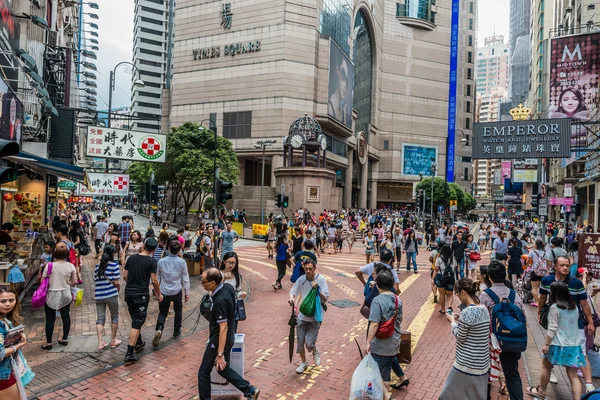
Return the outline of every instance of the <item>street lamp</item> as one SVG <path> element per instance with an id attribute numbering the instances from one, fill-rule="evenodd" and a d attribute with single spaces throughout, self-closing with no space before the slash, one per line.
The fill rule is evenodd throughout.
<path id="1" fill-rule="evenodd" d="M 262 140 L 257 142 L 254 146 L 254 148 L 262 148 L 262 165 L 261 188 L 260 196 L 261 212 L 261 225 L 264 225 L 264 213 L 263 192 L 264 182 L 265 166 L 266 148 L 271 146 L 278 141 L 276 140 Z"/>
<path id="2" fill-rule="evenodd" d="M 432 222 L 433 224 L 434 208 L 434 181 L 436 173 L 436 169 L 437 167 L 435 163 L 431 165 L 431 174 L 432 172 L 431 181 L 431 214 Z"/>
<path id="3" fill-rule="evenodd" d="M 218 143 L 217 130 L 216 123 L 212 119 L 208 118 L 201 121 L 199 125 L 204 129 L 203 125 L 207 120 L 209 124 L 209 129 L 212 129 L 214 133 L 214 143 L 213 166 L 214 170 L 213 175 L 213 219 L 216 224 L 217 218 L 217 166 L 217 157 Z M 216 248 L 215 250 L 215 259 L 216 257 Z"/>

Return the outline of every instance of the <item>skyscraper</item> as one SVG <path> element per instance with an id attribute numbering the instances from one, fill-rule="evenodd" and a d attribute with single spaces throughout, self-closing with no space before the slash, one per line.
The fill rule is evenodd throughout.
<path id="1" fill-rule="evenodd" d="M 514 106 L 524 102 L 527 98 L 529 85 L 530 31 L 530 24 L 531 2 L 519 0 L 510 0 L 509 53 L 510 60 L 509 67 L 509 98 Z"/>
<path id="2" fill-rule="evenodd" d="M 159 132 L 161 125 L 161 100 L 162 90 L 167 81 L 169 52 L 169 41 L 171 37 L 172 26 L 169 22 L 172 9 L 171 3 L 175 0 L 136 0 L 135 5 L 134 23 L 133 64 L 140 70 L 140 77 L 146 85 L 143 89 L 132 91 L 131 100 L 131 109 L 133 116 L 143 118 L 132 122 L 131 130 Z M 133 81 L 138 77 L 132 77 Z"/>

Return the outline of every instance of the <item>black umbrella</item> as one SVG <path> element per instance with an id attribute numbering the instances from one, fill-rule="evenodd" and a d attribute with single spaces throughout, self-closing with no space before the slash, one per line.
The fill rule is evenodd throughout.
<path id="1" fill-rule="evenodd" d="M 294 352 L 295 330 L 296 325 L 297 327 L 298 321 L 297 323 L 297 318 L 294 311 L 294 306 L 292 303 L 291 309 L 292 307 L 291 315 L 290 320 L 289 318 L 288 324 L 290 327 L 290 331 L 288 339 L 289 339 L 289 354 L 290 362 L 292 362 Z"/>

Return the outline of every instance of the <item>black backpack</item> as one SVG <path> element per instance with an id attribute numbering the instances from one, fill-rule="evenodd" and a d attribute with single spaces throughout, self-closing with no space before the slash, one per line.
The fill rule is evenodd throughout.
<path id="1" fill-rule="evenodd" d="M 442 282 L 441 282 L 445 287 L 450 285 L 454 285 L 455 281 L 455 277 L 454 272 L 452 267 L 452 263 L 451 261 L 449 262 L 451 263 L 447 264 L 442 260 L 443 263 L 446 264 L 442 274 Z"/>

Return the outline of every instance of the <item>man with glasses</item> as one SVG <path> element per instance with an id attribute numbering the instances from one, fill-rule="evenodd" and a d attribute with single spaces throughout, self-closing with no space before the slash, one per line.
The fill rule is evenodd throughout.
<path id="1" fill-rule="evenodd" d="M 303 299 L 308 295 L 312 288 L 319 288 L 317 301 L 324 303 L 328 300 L 330 294 L 325 278 L 316 273 L 316 261 L 311 258 L 306 258 L 303 263 L 303 267 L 305 272 L 295 283 L 290 292 L 289 304 L 299 309 Z M 297 336 L 297 345 L 296 350 L 301 359 L 301 363 L 296 370 L 297 374 L 302 374 L 308 367 L 304 348 L 313 354 L 315 367 L 321 364 L 320 353 L 316 345 L 319 331 L 321 326 L 321 322 L 317 321 L 314 316 L 307 316 L 298 311 L 298 324 L 296 328 Z"/>
<path id="2" fill-rule="evenodd" d="M 223 283 L 223 277 L 220 271 L 215 268 L 209 268 L 202 273 L 202 284 L 205 290 L 211 293 L 212 306 L 209 317 L 209 338 L 198 373 L 199 400 L 211 400 L 211 382 L 210 377 L 212 369 L 216 367 L 218 373 L 230 383 L 244 394 L 245 399 L 257 400 L 259 396 L 260 391 L 243 378 L 230 367 L 230 357 L 235 339 L 235 306 L 236 300 L 235 289 L 231 285 Z"/>

